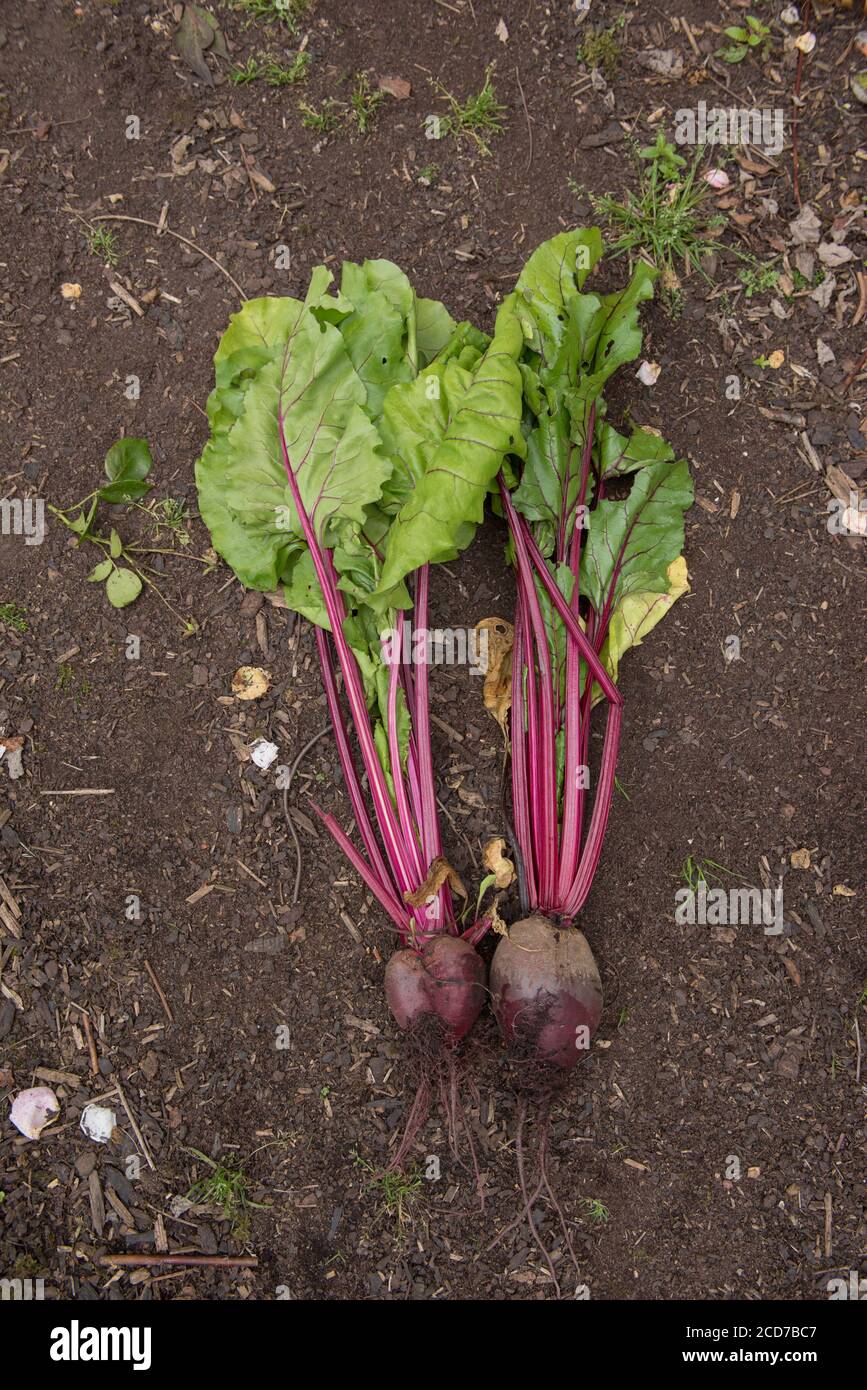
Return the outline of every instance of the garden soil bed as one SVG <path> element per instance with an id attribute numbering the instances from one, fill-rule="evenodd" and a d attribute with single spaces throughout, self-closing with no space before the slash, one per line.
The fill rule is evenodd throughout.
<path id="1" fill-rule="evenodd" d="M 620 70 L 604 88 L 588 86 L 571 8 L 525 0 L 422 5 L 318 0 L 296 39 L 213 5 L 239 64 L 264 48 L 291 55 L 304 35 L 313 61 L 303 86 L 232 85 L 215 58 L 209 87 L 172 54 L 173 11 L 144 4 L 7 0 L 0 22 L 0 437 L 0 497 L 36 497 L 66 508 L 98 485 L 106 450 L 123 431 L 151 442 L 157 497 L 184 501 L 186 547 L 139 510 L 117 509 L 118 528 L 176 553 L 155 557 L 159 590 L 116 612 L 86 576 L 95 561 L 50 514 L 43 545 L 0 537 L 0 625 L 0 736 L 23 736 L 24 776 L 12 781 L 0 763 L 0 874 L 21 915 L 0 928 L 0 1095 L 49 1079 L 62 1105 L 58 1124 L 29 1144 L 3 1118 L 0 1136 L 0 1275 L 44 1278 L 50 1298 L 542 1299 L 553 1296 L 549 1274 L 522 1221 L 492 1250 L 488 1244 L 518 1211 L 514 1105 L 489 1017 L 476 1031 L 471 1062 L 480 1091 L 469 1103 L 487 1206 L 433 1116 L 417 1145 L 418 1181 L 396 1195 L 379 1180 L 408 1103 L 407 1077 L 381 985 L 391 939 L 381 915 L 311 815 L 309 797 L 348 819 L 334 748 L 326 735 L 302 759 L 288 799 L 301 839 L 300 895 L 293 903 L 296 860 L 275 778 L 242 759 L 255 735 L 274 740 L 288 765 L 327 721 L 310 630 L 284 610 L 243 591 L 225 567 L 200 564 L 210 540 L 195 511 L 194 462 L 206 438 L 212 352 L 239 293 L 303 295 L 312 265 L 383 256 L 399 262 L 419 290 L 490 329 L 497 302 L 536 243 L 591 215 L 584 190 L 623 192 L 634 180 L 625 133 L 651 144 L 661 117 L 704 101 L 790 108 L 795 69 L 775 28 L 776 57 L 725 69 L 706 61 L 741 8 L 683 0 L 676 25 L 665 6 L 593 3 L 597 26 L 619 20 Z M 858 705 L 863 686 L 863 542 L 829 532 L 828 466 L 857 481 L 865 467 L 864 379 L 846 382 L 865 344 L 856 276 L 867 242 L 856 218 L 829 303 L 771 287 L 748 295 L 734 253 L 718 256 L 711 283 L 688 277 L 680 316 L 648 307 L 644 353 L 663 367 L 652 390 L 624 371 L 611 406 L 661 430 L 692 462 L 698 499 L 686 522 L 692 593 L 624 665 L 625 727 L 616 800 L 601 869 L 582 919 L 606 985 L 606 1011 L 592 1053 L 553 1108 L 552 1169 L 592 1299 L 825 1299 L 829 1277 L 864 1268 L 864 895 Z M 482 840 L 498 831 L 502 742 L 469 669 L 442 666 L 433 673 L 434 746 L 451 857 L 473 882 Z M 845 96 L 857 21 L 825 14 L 804 76 L 800 187 L 825 229 L 858 204 L 867 170 L 861 109 Z M 789 144 L 760 174 L 727 157 L 732 184 L 726 244 L 786 267 L 795 215 Z M 784 892 L 785 930 L 677 924 L 674 897 L 689 855 Z M 456 564 L 433 575 L 434 620 L 457 628 L 512 609 L 512 583 L 495 526 Z M 425 116 L 441 111 L 430 78 L 462 96 L 478 90 L 492 61 L 508 124 L 485 158 L 472 144 L 425 139 Z M 405 78 L 412 94 L 383 103 L 368 134 L 304 128 L 298 102 L 347 101 L 357 72 Z M 255 1270 L 107 1270 L 102 1255 L 165 1250 L 256 1255 Z M 246 1172 L 251 1208 L 233 1221 L 187 1194 L 211 1170 L 194 1151 Z M 87 225 L 117 213 L 155 223 L 164 220 L 196 248 L 136 223 L 103 221 L 117 236 L 116 266 L 89 252 Z M 115 1141 L 98 1149 L 77 1126 L 83 1105 L 106 1093 L 119 1118 Z M 271 673 L 268 695 L 244 706 L 231 696 L 232 673 L 247 662 Z M 641 66 L 638 54 L 673 48 L 683 73 L 664 80 Z M 558 1250 L 555 1216 L 539 1208 L 542 1236 Z M 781 348 L 782 368 L 755 365 Z"/>

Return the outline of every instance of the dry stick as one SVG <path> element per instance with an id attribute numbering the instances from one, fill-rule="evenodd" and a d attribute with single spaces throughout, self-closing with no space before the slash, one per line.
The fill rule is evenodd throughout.
<path id="1" fill-rule="evenodd" d="M 139 1127 L 132 1113 L 121 1085 L 119 1077 L 115 1074 L 113 1078 L 116 1088 L 136 1138 L 151 1170 L 156 1172 L 156 1166 Z"/>
<path id="2" fill-rule="evenodd" d="M 99 1061 L 89 1015 L 86 1011 L 82 1011 L 82 1015 L 88 1050 L 90 1059 L 91 1071 L 94 1076 L 99 1075 Z"/>
<path id="3" fill-rule="evenodd" d="M 98 796 L 114 794 L 116 789 L 86 788 L 80 789 L 63 789 L 41 790 L 39 795 L 52 796 L 84 796 L 91 795 Z"/>
<path id="4" fill-rule="evenodd" d="M 174 1023 L 173 1014 L 163 991 L 154 971 L 147 959 L 145 959 L 144 964 L 148 974 L 150 977 L 163 1008 L 170 1023 Z"/>
<path id="5" fill-rule="evenodd" d="M 797 205 L 801 207 L 799 184 L 798 129 L 798 111 L 797 100 L 800 95 L 801 82 L 803 70 L 804 52 L 799 48 L 794 89 L 794 96 L 792 110 L 792 154 L 793 176 L 793 189 Z M 811 13 L 811 0 L 805 0 L 803 14 L 802 35 L 808 32 Z"/>
<path id="6" fill-rule="evenodd" d="M 867 349 L 865 351 L 852 371 L 845 377 L 838 390 L 842 392 L 848 390 L 867 362 Z"/>
<path id="7" fill-rule="evenodd" d="M 161 235 L 165 233 L 173 237 L 203 256 L 223 273 L 238 292 L 244 302 L 249 298 L 227 269 L 196 242 L 171 229 L 166 225 L 129 215 L 100 213 L 97 218 L 98 222 L 116 221 L 139 224 L 155 230 Z M 76 217 L 92 229 L 92 225 L 74 209 L 67 207 L 63 210 Z"/>
<path id="8" fill-rule="evenodd" d="M 293 904 L 297 903 L 300 889 L 301 867 L 301 849 L 295 828 L 288 809 L 288 795 L 296 772 L 302 760 L 313 746 L 325 735 L 330 731 L 330 726 L 325 726 L 306 743 L 291 766 L 285 787 L 283 791 L 283 810 L 285 819 L 293 839 L 296 853 L 296 873 L 292 900 Z"/>
<path id="9" fill-rule="evenodd" d="M 529 171 L 532 162 L 533 152 L 533 136 L 532 127 L 526 100 L 517 65 L 515 69 L 517 83 L 522 103 L 528 130 L 529 144 L 528 158 L 525 171 Z"/>
<path id="10" fill-rule="evenodd" d="M 245 1268 L 258 1268 L 258 1261 L 256 1257 L 240 1257 L 205 1255 L 181 1255 L 173 1254 L 153 1255 L 120 1254 L 101 1256 L 100 1264 L 107 1266 L 136 1267 L 153 1267 L 163 1265 L 226 1268 L 238 1267 Z"/>

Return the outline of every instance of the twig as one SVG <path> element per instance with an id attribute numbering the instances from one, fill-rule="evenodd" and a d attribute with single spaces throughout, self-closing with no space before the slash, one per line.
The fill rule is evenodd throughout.
<path id="1" fill-rule="evenodd" d="M 89 1015 L 86 1010 L 81 1009 L 84 1028 L 89 1055 L 92 1075 L 96 1076 L 100 1074 L 98 1056 Z"/>
<path id="2" fill-rule="evenodd" d="M 170 1023 L 174 1023 L 172 1011 L 157 977 L 152 967 L 146 958 L 144 964 L 167 1017 Z"/>
<path id="3" fill-rule="evenodd" d="M 221 271 L 238 292 L 242 300 L 246 301 L 248 297 L 241 287 L 226 268 L 214 257 L 194 241 L 171 229 L 163 222 L 158 223 L 129 215 L 100 213 L 96 220 L 100 222 L 111 221 L 118 221 L 142 225 L 155 230 L 160 234 L 168 234 L 189 247 L 206 259 Z M 94 227 L 79 212 L 67 206 L 63 210 L 79 219 L 92 231 Z"/>
<path id="4" fill-rule="evenodd" d="M 527 125 L 529 141 L 529 148 L 527 162 L 525 171 L 529 170 L 531 166 L 533 154 L 533 136 L 532 127 L 526 100 L 517 65 L 515 69 L 517 84 L 521 99 Z"/>
<path id="5" fill-rule="evenodd" d="M 867 363 L 867 351 L 866 349 L 852 371 L 846 376 L 838 389 L 840 391 L 846 391 L 852 385 L 856 378 Z"/>
<path id="6" fill-rule="evenodd" d="M 793 190 L 799 209 L 801 205 L 799 185 L 798 122 L 798 101 L 800 94 L 804 60 L 804 51 L 799 48 L 792 106 L 792 146 Z M 805 0 L 802 18 L 802 35 L 808 32 L 811 15 L 811 0 Z"/>
<path id="7" fill-rule="evenodd" d="M 304 746 L 291 765 L 286 784 L 283 790 L 283 811 L 287 826 L 293 839 L 296 856 L 296 872 L 292 899 L 292 903 L 297 904 L 299 895 L 302 861 L 300 843 L 288 807 L 288 797 L 296 771 L 306 755 L 319 740 L 330 731 L 330 726 L 325 726 L 312 737 Z"/>
<path id="8" fill-rule="evenodd" d="M 136 1267 L 154 1267 L 162 1265 L 225 1268 L 258 1268 L 257 1257 L 237 1257 L 213 1255 L 197 1255 L 167 1254 L 155 1255 L 119 1254 L 101 1256 L 100 1263 L 105 1266 Z"/>
<path id="9" fill-rule="evenodd" d="M 854 1021 L 854 1025 L 857 1043 L 856 1084 L 860 1083 L 862 1056 L 862 1049 L 860 1031 L 857 1017 Z"/>
<path id="10" fill-rule="evenodd" d="M 86 796 L 90 795 L 99 796 L 114 794 L 116 789 L 84 788 L 78 789 L 63 789 L 41 790 L 39 795 L 52 796 Z"/>
<path id="11" fill-rule="evenodd" d="M 113 1079 L 122 1103 L 136 1138 L 151 1170 L 156 1172 L 156 1166 L 139 1127 L 132 1113 L 121 1085 L 119 1077 L 115 1074 Z"/>

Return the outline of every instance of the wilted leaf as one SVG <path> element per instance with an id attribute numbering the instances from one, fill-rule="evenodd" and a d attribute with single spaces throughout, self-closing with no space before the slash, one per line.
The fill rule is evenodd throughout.
<path id="1" fill-rule="evenodd" d="M 805 204 L 798 216 L 789 223 L 789 231 L 794 242 L 799 245 L 815 244 L 819 242 L 820 236 L 821 222 L 809 204 Z"/>
<path id="2" fill-rule="evenodd" d="M 435 898 L 445 883 L 462 898 L 467 899 L 467 891 L 458 874 L 444 857 L 440 856 L 432 862 L 427 878 L 417 890 L 404 893 L 404 900 L 408 905 L 419 908 L 423 907 Z"/>
<path id="3" fill-rule="evenodd" d="M 81 297 L 82 289 L 80 284 L 72 282 L 63 282 L 60 287 L 60 293 L 63 299 L 70 301 L 76 300 Z"/>
<path id="4" fill-rule="evenodd" d="M 819 244 L 817 249 L 818 259 L 825 265 L 833 269 L 854 259 L 854 254 L 847 246 L 824 241 Z"/>
<path id="5" fill-rule="evenodd" d="M 506 841 L 501 837 L 489 840 L 485 845 L 483 851 L 483 865 L 492 874 L 494 885 L 499 889 L 505 889 L 514 881 L 515 877 L 514 863 L 505 855 Z"/>
<path id="6" fill-rule="evenodd" d="M 228 50 L 222 32 L 216 19 L 205 8 L 192 4 L 185 4 L 174 42 L 175 49 L 190 69 L 207 85 L 213 85 L 213 77 L 204 57 L 204 51 L 209 50 L 222 57 L 228 57 Z"/>
<path id="7" fill-rule="evenodd" d="M 511 705 L 512 694 L 511 686 L 512 651 L 514 643 L 514 630 L 511 624 L 500 618 L 492 617 L 480 621 L 475 627 L 477 650 L 481 650 L 483 641 L 487 646 L 487 657 L 483 696 L 485 707 L 498 722 L 505 736 L 507 732 L 506 718 Z"/>
<path id="8" fill-rule="evenodd" d="M 792 868 L 800 870 L 808 870 L 811 865 L 811 858 L 809 849 L 803 848 L 791 852 L 790 861 Z"/>

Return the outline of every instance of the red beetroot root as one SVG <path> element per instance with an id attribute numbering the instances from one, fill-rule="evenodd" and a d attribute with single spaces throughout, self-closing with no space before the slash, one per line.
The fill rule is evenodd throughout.
<path id="1" fill-rule="evenodd" d="M 584 1055 L 601 1016 L 603 1002 L 601 980 L 590 948 L 582 932 L 570 927 L 561 928 L 537 913 L 514 924 L 496 948 L 491 967 L 490 982 L 493 1009 L 505 1044 L 533 1058 L 569 1071 Z"/>
<path id="2" fill-rule="evenodd" d="M 473 947 L 461 938 L 442 934 L 428 942 L 421 955 L 410 949 L 398 950 L 389 960 L 385 974 L 386 997 L 393 1014 L 401 1029 L 408 1029 L 430 1016 L 440 1019 L 447 1041 L 454 1045 L 461 1041 L 471 1029 L 483 1006 L 485 987 L 485 965 Z"/>

